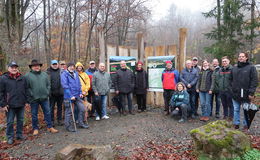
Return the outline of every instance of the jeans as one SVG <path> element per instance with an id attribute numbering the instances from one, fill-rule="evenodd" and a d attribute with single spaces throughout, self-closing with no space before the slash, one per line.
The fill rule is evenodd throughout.
<path id="1" fill-rule="evenodd" d="M 142 111 L 146 110 L 146 94 L 136 94 L 137 102 L 138 106 L 138 110 L 142 110 Z"/>
<path id="2" fill-rule="evenodd" d="M 59 96 L 50 96 L 50 101 L 51 117 L 52 121 L 54 121 L 54 115 L 55 103 L 57 106 L 57 114 L 56 116 L 58 117 L 56 117 L 58 121 L 61 121 L 62 119 L 62 107 L 63 99 L 63 95 Z"/>
<path id="3" fill-rule="evenodd" d="M 234 112 L 233 123 L 235 125 L 240 125 L 240 109 L 241 103 L 240 103 L 237 101 L 233 99 L 232 100 L 234 108 Z M 246 126 L 245 116 L 244 114 L 244 118 L 243 125 Z"/>
<path id="4" fill-rule="evenodd" d="M 47 98 L 46 100 L 42 100 L 42 101 L 39 100 L 30 104 L 31 108 L 32 120 L 32 126 L 33 130 L 39 129 L 38 124 L 38 116 L 39 104 L 41 107 L 44 115 L 44 119 L 46 123 L 48 128 L 52 128 L 51 114 L 50 110 L 49 101 Z"/>
<path id="5" fill-rule="evenodd" d="M 78 98 L 74 101 L 68 100 L 64 100 L 65 112 L 65 121 L 64 119 L 65 127 L 67 128 L 71 126 L 72 124 L 73 126 L 72 111 L 72 105 L 73 105 L 75 106 L 73 107 L 78 109 L 78 115 L 77 113 L 78 119 L 78 121 L 80 126 L 84 124 L 84 123 L 85 109 L 84 105 L 83 100 L 82 100 Z M 75 114 L 74 117 L 75 119 Z"/>
<path id="6" fill-rule="evenodd" d="M 210 101 L 211 103 L 211 94 L 210 94 L 207 92 L 199 92 L 200 102 L 201 104 L 202 116 L 207 117 L 211 116 L 210 115 L 211 109 Z"/>
<path id="7" fill-rule="evenodd" d="M 189 99 L 191 108 L 191 114 L 195 114 L 197 112 L 196 107 L 196 92 L 197 94 L 196 90 L 188 90 L 189 95 Z"/>
<path id="8" fill-rule="evenodd" d="M 169 105 L 172 95 L 174 94 L 174 90 L 172 90 L 164 89 L 163 95 L 164 99 L 165 111 L 169 112 Z"/>
<path id="9" fill-rule="evenodd" d="M 220 92 L 220 96 L 223 108 L 224 113 L 224 117 L 226 117 L 233 118 L 234 110 L 233 104 L 232 101 L 232 97 L 231 92 L 225 91 L 224 92 Z"/>
<path id="10" fill-rule="evenodd" d="M 132 93 L 131 92 L 129 93 L 119 93 L 120 100 L 122 104 L 122 111 L 124 112 L 125 111 L 126 99 L 127 97 L 128 105 L 128 111 L 131 112 L 132 112 Z"/>
<path id="11" fill-rule="evenodd" d="M 218 93 L 212 93 L 211 104 L 211 109 L 210 116 L 212 116 L 213 108 L 214 98 L 215 96 L 216 109 L 215 114 L 219 114 L 220 110 L 220 94 Z"/>
<path id="12" fill-rule="evenodd" d="M 16 133 L 16 137 L 22 137 L 23 128 L 24 114 L 24 107 L 20 108 L 9 108 L 8 112 L 6 113 L 7 121 L 6 135 L 7 139 L 13 139 L 14 135 L 14 131 L 13 127 L 15 116 L 17 121 Z"/>

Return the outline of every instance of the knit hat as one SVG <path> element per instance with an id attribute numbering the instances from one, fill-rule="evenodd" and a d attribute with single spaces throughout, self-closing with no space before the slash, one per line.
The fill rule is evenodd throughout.
<path id="1" fill-rule="evenodd" d="M 79 62 L 76 63 L 76 68 L 80 66 L 83 68 L 84 68 L 83 64 Z"/>
<path id="2" fill-rule="evenodd" d="M 170 63 L 171 65 L 172 63 L 172 62 L 168 60 L 169 61 L 165 61 L 166 64 Z"/>

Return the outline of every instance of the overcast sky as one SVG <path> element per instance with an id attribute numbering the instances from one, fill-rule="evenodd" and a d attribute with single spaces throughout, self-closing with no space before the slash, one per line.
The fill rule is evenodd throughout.
<path id="1" fill-rule="evenodd" d="M 151 0 L 150 4 L 148 5 L 151 5 L 152 11 L 153 19 L 157 20 L 161 18 L 166 15 L 168 11 L 171 4 L 175 4 L 178 8 L 188 9 L 192 11 L 198 11 L 203 12 L 207 11 L 213 6 L 215 1 L 213 0 Z"/>

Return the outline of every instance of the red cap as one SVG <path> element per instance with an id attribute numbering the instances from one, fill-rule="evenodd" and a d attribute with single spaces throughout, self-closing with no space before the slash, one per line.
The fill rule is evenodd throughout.
<path id="1" fill-rule="evenodd" d="M 165 61 L 166 64 L 170 63 L 171 64 L 173 63 L 170 61 Z"/>

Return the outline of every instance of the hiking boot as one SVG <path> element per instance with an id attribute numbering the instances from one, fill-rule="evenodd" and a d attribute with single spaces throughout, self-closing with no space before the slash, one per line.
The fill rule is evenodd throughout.
<path id="1" fill-rule="evenodd" d="M 210 118 L 209 117 L 205 117 L 204 120 L 205 122 L 210 120 Z"/>
<path id="2" fill-rule="evenodd" d="M 135 115 L 135 112 L 134 114 L 131 110 L 129 113 L 129 114 L 134 115 Z"/>
<path id="3" fill-rule="evenodd" d="M 70 126 L 65 129 L 69 132 L 76 132 L 76 130 L 72 127 Z"/>
<path id="4" fill-rule="evenodd" d="M 109 119 L 110 117 L 106 115 L 101 118 L 103 119 Z"/>
<path id="5" fill-rule="evenodd" d="M 218 119 L 220 118 L 220 117 L 219 113 L 218 113 L 214 116 Z"/>
<path id="6" fill-rule="evenodd" d="M 205 119 L 205 117 L 203 115 L 201 118 L 200 116 L 200 121 L 204 121 Z"/>
<path id="7" fill-rule="evenodd" d="M 199 115 L 196 111 L 194 115 L 196 116 L 200 116 Z"/>
<path id="8" fill-rule="evenodd" d="M 26 139 L 24 136 L 17 136 L 16 138 L 17 140 L 21 140 L 22 141 Z"/>
<path id="9" fill-rule="evenodd" d="M 90 127 L 86 124 L 83 124 L 78 127 L 85 129 L 88 129 Z"/>
<path id="10" fill-rule="evenodd" d="M 49 128 L 46 130 L 52 133 L 57 133 L 59 131 L 57 130 L 52 127 L 50 128 Z"/>
<path id="11" fill-rule="evenodd" d="M 37 136 L 39 134 L 39 130 L 38 129 L 34 129 L 36 130 L 33 130 L 33 136 Z"/>
<path id="12" fill-rule="evenodd" d="M 57 126 L 63 126 L 63 124 L 61 120 L 58 120 L 57 124 L 59 125 Z"/>
<path id="13" fill-rule="evenodd" d="M 10 145 L 14 143 L 13 139 L 11 138 L 9 139 L 8 139 L 7 143 Z"/>
<path id="14" fill-rule="evenodd" d="M 98 116 L 97 115 L 95 120 L 98 121 L 100 120 L 100 117 Z"/>
<path id="15" fill-rule="evenodd" d="M 185 122 L 185 119 L 182 118 L 177 122 L 181 123 Z"/>

